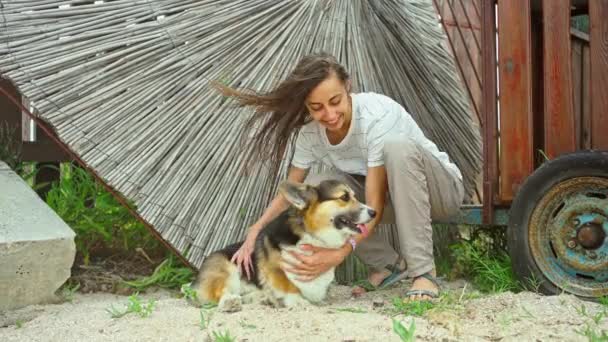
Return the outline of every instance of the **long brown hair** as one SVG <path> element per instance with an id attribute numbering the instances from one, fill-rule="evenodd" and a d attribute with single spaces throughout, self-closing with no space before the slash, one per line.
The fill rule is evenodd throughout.
<path id="1" fill-rule="evenodd" d="M 237 90 L 218 83 L 213 84 L 223 95 L 234 98 L 240 106 L 251 106 L 255 108 L 254 114 L 246 120 L 241 133 L 241 138 L 248 139 L 251 135 L 252 141 L 244 140 L 244 147 L 249 141 L 251 150 L 246 159 L 245 168 L 255 161 L 265 161 L 270 162 L 272 174 L 278 174 L 283 155 L 291 138 L 300 128 L 311 120 L 305 105 L 305 100 L 311 91 L 320 83 L 326 79 L 333 73 L 346 85 L 349 75 L 345 69 L 332 55 L 323 52 L 305 56 L 299 61 L 291 73 L 273 89 L 264 93 L 252 90 Z"/>

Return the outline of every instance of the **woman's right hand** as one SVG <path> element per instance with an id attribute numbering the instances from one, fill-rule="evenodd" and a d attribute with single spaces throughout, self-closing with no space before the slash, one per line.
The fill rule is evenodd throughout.
<path id="1" fill-rule="evenodd" d="M 244 242 L 237 252 L 232 257 L 231 261 L 236 264 L 241 274 L 243 273 L 243 267 L 248 280 L 250 280 L 251 273 L 253 269 L 251 256 L 254 249 L 255 241 L 258 234 L 258 229 L 250 228 L 249 232 Z"/>

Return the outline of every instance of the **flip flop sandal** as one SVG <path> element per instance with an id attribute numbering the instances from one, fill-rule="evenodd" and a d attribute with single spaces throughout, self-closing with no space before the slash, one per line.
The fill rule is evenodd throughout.
<path id="1" fill-rule="evenodd" d="M 404 279 L 408 276 L 407 264 L 403 258 L 400 255 L 393 265 L 388 265 L 386 268 L 390 270 L 391 274 L 387 277 L 378 285 L 377 289 L 384 289 Z"/>
<path id="2" fill-rule="evenodd" d="M 397 259 L 393 265 L 387 265 L 385 268 L 391 271 L 391 274 L 385 278 L 379 285 L 375 286 L 366 279 L 355 282 L 353 286 L 360 288 L 362 291 L 356 295 L 358 296 L 364 294 L 362 293 L 370 292 L 385 288 L 396 283 L 401 280 L 406 278 L 408 274 L 407 269 L 407 264 L 405 260 L 399 255 Z"/>
<path id="3" fill-rule="evenodd" d="M 432 274 L 426 273 L 421 275 L 414 278 L 414 281 L 419 278 L 422 277 L 432 282 L 438 289 L 437 291 L 427 290 L 410 290 L 405 293 L 405 297 L 409 300 L 410 297 L 415 296 L 425 296 L 425 295 L 431 298 L 431 299 L 435 299 L 439 298 L 440 292 L 440 286 L 436 278 L 431 275 Z"/>

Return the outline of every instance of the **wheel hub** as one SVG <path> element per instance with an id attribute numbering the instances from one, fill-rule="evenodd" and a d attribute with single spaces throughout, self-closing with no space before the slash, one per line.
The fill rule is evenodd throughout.
<path id="1" fill-rule="evenodd" d="M 605 240 L 606 236 L 603 225 L 596 222 L 590 222 L 583 225 L 579 228 L 577 232 L 576 239 L 581 246 L 586 249 L 591 250 L 597 249 L 601 247 Z"/>

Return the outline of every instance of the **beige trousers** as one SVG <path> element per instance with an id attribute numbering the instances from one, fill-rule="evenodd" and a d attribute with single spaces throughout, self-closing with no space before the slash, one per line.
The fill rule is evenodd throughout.
<path id="1" fill-rule="evenodd" d="M 433 219 L 445 219 L 457 214 L 463 199 L 464 193 L 462 181 L 446 169 L 439 160 L 412 140 L 407 138 L 394 138 L 386 141 L 384 148 L 384 164 L 386 169 L 388 182 L 388 192 L 381 224 L 395 224 L 401 252 L 408 266 L 408 276 L 415 277 L 431 271 L 434 267 L 432 232 L 431 223 Z M 392 246 L 379 234 L 373 233 L 356 247 L 355 254 L 364 263 L 373 270 L 379 270 L 396 263 L 399 256 Z M 304 182 L 311 184 L 317 184 L 325 179 L 336 179 L 346 182 L 355 192 L 359 201 L 365 201 L 365 177 L 338 172 L 330 172 L 321 174 L 310 173 Z"/>

